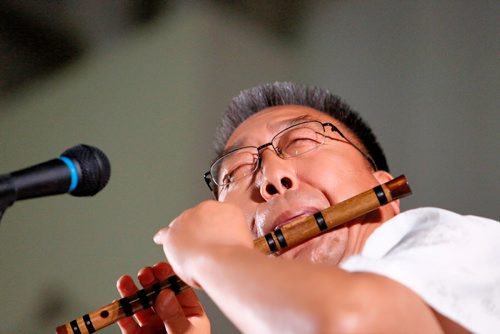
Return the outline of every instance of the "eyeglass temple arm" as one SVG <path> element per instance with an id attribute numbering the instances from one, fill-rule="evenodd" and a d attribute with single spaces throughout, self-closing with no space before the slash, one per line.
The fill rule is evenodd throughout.
<path id="1" fill-rule="evenodd" d="M 321 125 L 326 126 L 330 126 L 332 131 L 335 131 L 359 152 L 361 153 L 366 160 L 370 163 L 374 170 L 375 171 L 379 170 L 375 162 L 371 156 L 364 152 L 356 145 L 343 134 L 336 126 L 331 123 L 324 123 Z"/>

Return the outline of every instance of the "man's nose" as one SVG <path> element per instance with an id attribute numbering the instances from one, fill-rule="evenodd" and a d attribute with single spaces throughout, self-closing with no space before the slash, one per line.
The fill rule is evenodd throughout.
<path id="1" fill-rule="evenodd" d="M 295 188 L 298 184 L 295 171 L 292 163 L 279 157 L 273 149 L 270 147 L 261 151 L 261 171 L 263 178 L 260 188 L 261 195 L 266 201 L 270 200 L 273 196 L 283 194 L 288 190 Z"/>

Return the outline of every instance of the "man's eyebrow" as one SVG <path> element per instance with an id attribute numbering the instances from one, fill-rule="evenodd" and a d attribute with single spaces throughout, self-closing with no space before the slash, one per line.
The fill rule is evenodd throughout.
<path id="1" fill-rule="evenodd" d="M 217 159 L 226 154 L 232 151 L 242 147 L 241 140 L 237 140 L 234 144 L 229 146 L 222 151 L 220 155 L 215 159 Z"/>
<path id="2" fill-rule="evenodd" d="M 307 121 L 311 121 L 316 120 L 315 118 L 310 115 L 306 114 L 300 116 L 289 119 L 284 120 L 279 122 L 275 125 L 276 129 L 276 133 L 283 130 L 288 127 Z M 237 140 L 235 143 L 229 146 L 222 151 L 214 160 L 215 161 L 226 154 L 232 151 L 243 147 L 242 140 Z"/>
<path id="3" fill-rule="evenodd" d="M 307 121 L 316 121 L 316 119 L 310 115 L 306 114 L 305 115 L 299 116 L 291 119 L 287 119 L 277 123 L 278 127 L 282 130 L 288 127 Z"/>

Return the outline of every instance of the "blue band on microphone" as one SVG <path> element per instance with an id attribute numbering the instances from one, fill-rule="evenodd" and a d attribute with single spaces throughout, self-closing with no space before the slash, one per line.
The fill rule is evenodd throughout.
<path id="1" fill-rule="evenodd" d="M 64 162 L 67 166 L 70 172 L 71 182 L 69 189 L 70 194 L 73 190 L 75 190 L 78 184 L 78 174 L 77 169 L 75 165 L 72 160 L 64 156 L 60 156 L 59 159 Z"/>

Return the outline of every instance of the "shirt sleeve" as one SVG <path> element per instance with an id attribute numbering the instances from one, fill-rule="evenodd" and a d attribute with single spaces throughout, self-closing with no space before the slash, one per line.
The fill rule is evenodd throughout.
<path id="1" fill-rule="evenodd" d="M 344 270 L 354 272 L 369 272 L 385 276 L 406 286 L 416 293 L 430 306 L 443 315 L 475 333 L 500 333 L 500 223 L 489 219 L 472 216 L 462 216 L 452 212 L 435 208 L 422 208 L 405 212 L 386 222 L 369 237 L 361 254 L 353 256 L 340 264 Z"/>

